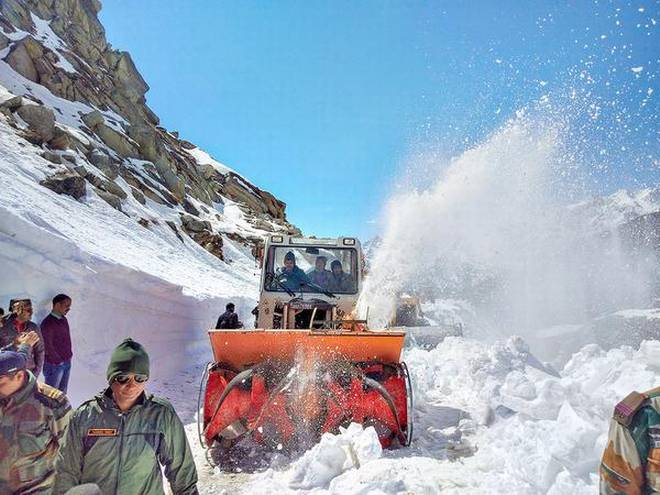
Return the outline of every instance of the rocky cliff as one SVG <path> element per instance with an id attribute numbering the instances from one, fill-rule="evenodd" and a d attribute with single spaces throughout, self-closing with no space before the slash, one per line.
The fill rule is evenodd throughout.
<path id="1" fill-rule="evenodd" d="M 145 95 L 150 88 L 135 66 L 129 53 L 113 49 L 106 40 L 104 30 L 97 16 L 101 6 L 99 0 L 0 0 L 0 115 L 30 147 L 26 152 L 35 152 L 49 162 L 47 176 L 39 179 L 43 186 L 82 201 L 94 194 L 147 229 L 162 219 L 180 237 L 187 236 L 223 260 L 223 240 L 228 236 L 235 242 L 255 248 L 267 232 L 300 232 L 286 220 L 284 203 L 213 159 L 193 144 L 159 125 L 159 117 L 147 106 Z M 232 226 L 224 214 L 227 204 L 237 208 Z"/>

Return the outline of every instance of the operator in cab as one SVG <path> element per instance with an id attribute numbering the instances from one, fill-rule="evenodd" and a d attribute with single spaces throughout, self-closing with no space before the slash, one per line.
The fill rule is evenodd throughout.
<path id="1" fill-rule="evenodd" d="M 295 291 L 306 285 L 310 284 L 310 279 L 304 271 L 297 266 L 295 256 L 292 251 L 288 251 L 285 255 L 284 260 L 284 265 L 279 272 L 277 279 L 283 286 L 290 290 Z"/>
<path id="2" fill-rule="evenodd" d="M 326 269 L 327 257 L 322 255 L 316 257 L 315 264 L 315 268 L 307 274 L 311 282 L 315 284 L 323 289 L 327 289 L 328 283 L 331 273 L 330 271 Z"/>
<path id="3" fill-rule="evenodd" d="M 328 281 L 327 289 L 333 293 L 349 292 L 354 289 L 354 281 L 351 275 L 344 272 L 341 262 L 338 260 L 333 260 L 331 264 L 331 272 Z"/>

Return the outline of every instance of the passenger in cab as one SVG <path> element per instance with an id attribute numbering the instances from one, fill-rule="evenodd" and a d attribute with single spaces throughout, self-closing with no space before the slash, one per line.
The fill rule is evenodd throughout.
<path id="1" fill-rule="evenodd" d="M 308 285 L 310 282 L 309 278 L 305 272 L 296 265 L 296 261 L 294 253 L 292 251 L 288 251 L 285 255 L 284 260 L 284 265 L 278 275 L 278 281 L 288 289 L 293 291 L 298 290 L 303 286 Z"/>
<path id="2" fill-rule="evenodd" d="M 311 282 L 319 286 L 323 289 L 327 289 L 329 280 L 331 273 L 330 271 L 326 269 L 327 260 L 327 256 L 317 256 L 315 263 L 315 267 L 312 271 L 307 274 Z"/>
<path id="3" fill-rule="evenodd" d="M 349 292 L 353 290 L 354 284 L 352 277 L 348 274 L 344 273 L 342 265 L 339 260 L 333 260 L 331 264 L 331 272 L 328 281 L 327 289 L 331 292 Z"/>

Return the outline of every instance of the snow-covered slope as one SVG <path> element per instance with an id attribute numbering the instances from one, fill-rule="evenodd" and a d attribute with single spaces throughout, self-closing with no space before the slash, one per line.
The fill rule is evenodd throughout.
<path id="1" fill-rule="evenodd" d="M 209 358 L 206 331 L 231 299 L 247 322 L 257 297 L 258 274 L 254 252 L 269 232 L 297 232 L 285 219 L 284 204 L 192 144 L 159 126 L 157 117 L 146 105 L 144 95 L 148 88 L 127 53 L 114 51 L 107 43 L 97 16 L 99 3 L 79 1 L 6 0 L 0 3 L 0 267 L 0 306 L 6 308 L 10 298 L 21 295 L 33 298 L 37 323 L 48 313 L 51 298 L 60 291 L 72 295 L 74 302 L 70 315 L 75 355 L 70 395 L 76 403 L 101 387 L 108 353 L 121 339 L 129 335 L 145 343 L 154 360 L 156 385 Z"/>
<path id="2" fill-rule="evenodd" d="M 660 211 L 660 187 L 647 188 L 636 191 L 620 190 L 608 196 L 595 198 L 578 203 L 569 207 L 571 211 L 590 217 L 593 227 L 603 230 L 609 230 L 631 221 L 641 216 Z"/>

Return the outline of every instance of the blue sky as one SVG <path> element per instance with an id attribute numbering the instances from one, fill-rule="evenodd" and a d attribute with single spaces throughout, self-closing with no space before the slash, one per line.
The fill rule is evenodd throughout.
<path id="1" fill-rule="evenodd" d="M 288 218 L 307 234 L 373 236 L 378 213 L 410 157 L 421 149 L 434 148 L 449 157 L 480 141 L 520 108 L 530 104 L 544 94 L 564 92 L 575 84 L 603 107 L 597 123 L 587 122 L 582 138 L 585 163 L 595 159 L 608 163 L 595 174 L 594 189 L 605 192 L 621 187 L 637 187 L 660 182 L 658 167 L 657 67 L 660 54 L 656 22 L 660 22 L 657 2 L 526 2 L 505 0 L 496 2 L 328 1 L 205 1 L 106 0 L 100 16 L 113 47 L 129 51 L 149 85 L 148 102 L 168 129 L 176 131 L 287 203 Z M 605 156 L 587 156 L 594 148 L 609 150 Z"/>

